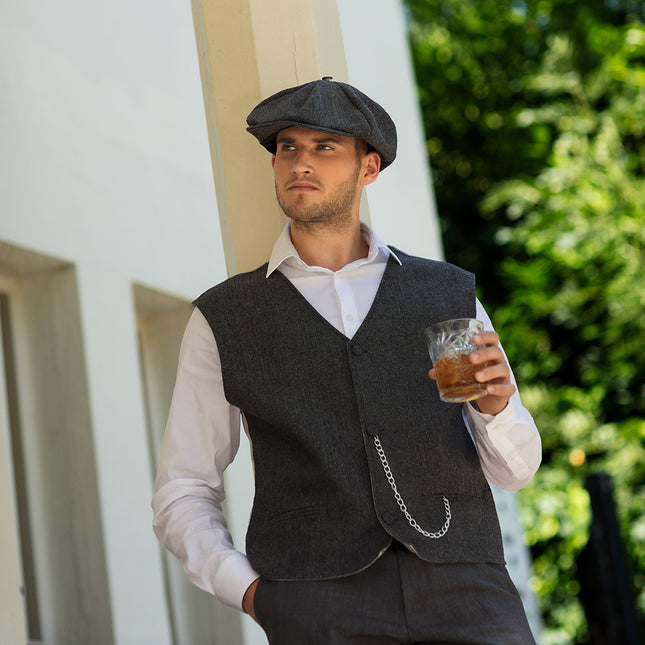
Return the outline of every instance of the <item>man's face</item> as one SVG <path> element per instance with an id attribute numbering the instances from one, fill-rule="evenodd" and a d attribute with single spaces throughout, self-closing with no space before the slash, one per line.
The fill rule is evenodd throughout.
<path id="1" fill-rule="evenodd" d="M 363 169 L 363 156 L 357 152 L 357 141 L 353 138 L 339 136 L 298 127 L 292 127 L 281 131 L 277 137 L 276 154 L 272 157 L 277 200 L 285 214 L 294 222 L 305 224 L 328 224 L 339 225 L 350 221 L 353 213 L 357 213 L 360 200 L 361 173 Z"/>

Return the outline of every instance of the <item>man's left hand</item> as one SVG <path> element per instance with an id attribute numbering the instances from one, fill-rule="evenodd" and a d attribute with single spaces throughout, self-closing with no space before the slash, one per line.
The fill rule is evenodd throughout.
<path id="1" fill-rule="evenodd" d="M 510 398 L 517 389 L 511 381 L 511 375 L 510 368 L 499 345 L 499 337 L 496 332 L 485 331 L 477 334 L 474 338 L 474 342 L 479 348 L 469 356 L 470 363 L 477 364 L 487 363 L 488 364 L 476 373 L 475 377 L 478 382 L 487 384 L 487 395 L 476 401 L 476 406 L 482 413 L 495 415 L 502 411 L 507 405 Z M 436 381 L 436 374 L 434 368 L 429 371 L 429 377 Z"/>

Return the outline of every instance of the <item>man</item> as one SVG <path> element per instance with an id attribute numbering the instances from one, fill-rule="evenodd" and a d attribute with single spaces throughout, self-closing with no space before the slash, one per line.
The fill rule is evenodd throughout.
<path id="1" fill-rule="evenodd" d="M 272 643 L 277 645 L 433 643 L 527 644 L 533 642 L 521 604 L 504 566 L 500 531 L 488 483 L 516 491 L 530 481 L 540 462 L 540 439 L 531 417 L 521 405 L 507 361 L 485 311 L 475 297 L 474 276 L 449 264 L 412 257 L 386 246 L 359 218 L 360 193 L 396 158 L 396 130 L 386 110 L 352 86 L 324 79 L 279 92 L 259 104 L 247 118 L 249 130 L 271 154 L 277 200 L 289 219 L 268 263 L 255 271 L 233 277 L 199 297 L 183 341 L 177 380 L 156 481 L 154 529 L 161 542 L 179 558 L 194 583 L 257 619 Z M 476 316 L 486 323 L 472 361 L 479 365 L 478 380 L 487 384 L 487 395 L 473 404 L 446 404 L 439 400 L 423 338 L 424 327 L 444 319 Z M 247 558 L 234 548 L 221 512 L 223 472 L 238 450 L 240 413 L 252 444 L 256 491 L 247 536 Z"/>

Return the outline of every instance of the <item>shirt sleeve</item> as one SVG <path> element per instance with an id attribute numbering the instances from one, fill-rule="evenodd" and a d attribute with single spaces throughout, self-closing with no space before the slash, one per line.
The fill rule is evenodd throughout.
<path id="1" fill-rule="evenodd" d="M 225 604 L 241 610 L 244 592 L 259 574 L 253 570 L 245 556 L 235 549 L 222 509 L 224 497 L 223 472 L 237 454 L 240 437 L 240 410 L 227 402 L 224 392 L 219 352 L 211 329 L 201 312 L 196 307 L 189 321 L 182 340 L 176 382 L 161 450 L 152 502 L 154 532 L 162 544 L 180 560 L 191 582 L 216 596 Z"/>
<path id="2" fill-rule="evenodd" d="M 516 390 L 505 409 L 497 415 L 484 414 L 469 402 L 463 405 L 463 416 L 477 449 L 484 474 L 490 484 L 507 490 L 516 491 L 524 487 L 531 481 L 541 462 L 541 439 L 533 418 L 521 403 L 519 392 Z M 484 323 L 484 329 L 492 331 L 494 326 L 478 299 L 476 317 Z M 511 369 L 511 381 L 516 384 L 515 378 Z"/>

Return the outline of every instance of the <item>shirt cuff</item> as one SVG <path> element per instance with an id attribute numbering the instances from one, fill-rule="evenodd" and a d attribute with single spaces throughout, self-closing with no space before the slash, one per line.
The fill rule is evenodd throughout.
<path id="1" fill-rule="evenodd" d="M 233 552 L 218 567 L 213 586 L 217 598 L 225 604 L 238 610 L 243 612 L 242 605 L 243 597 L 246 591 L 253 581 L 260 577 L 260 574 L 255 571 L 251 566 L 246 556 L 239 552 Z"/>
<path id="2" fill-rule="evenodd" d="M 510 427 L 518 421 L 523 420 L 517 409 L 516 404 L 516 394 L 511 397 L 503 410 L 496 414 L 490 414 L 482 412 L 476 404 L 477 401 L 467 402 L 469 417 L 477 427 L 482 429 L 487 427 L 488 430 Z"/>
<path id="3" fill-rule="evenodd" d="M 532 418 L 522 406 L 516 393 L 511 398 L 506 408 L 496 415 L 485 414 L 478 411 L 469 403 L 465 409 L 468 417 L 468 426 L 477 447 L 484 472 L 489 483 L 508 490 L 517 490 L 528 484 L 540 464 L 541 454 L 540 438 Z"/>

